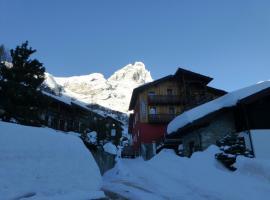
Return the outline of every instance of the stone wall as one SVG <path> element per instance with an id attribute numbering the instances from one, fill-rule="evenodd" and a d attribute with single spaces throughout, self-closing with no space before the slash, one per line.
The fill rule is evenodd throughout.
<path id="1" fill-rule="evenodd" d="M 116 156 L 112 154 L 105 152 L 102 148 L 98 148 L 94 150 L 91 150 L 91 152 L 100 170 L 102 176 L 106 171 L 107 171 L 111 169 L 115 166 L 115 158 Z"/>
<path id="2" fill-rule="evenodd" d="M 186 156 L 190 156 L 192 152 L 193 151 L 205 150 L 208 147 L 212 144 L 216 144 L 216 141 L 222 138 L 228 134 L 234 133 L 235 131 L 234 117 L 233 113 L 228 111 L 229 112 L 223 113 L 222 113 L 211 121 L 210 124 L 206 127 L 195 130 L 183 136 L 183 145 L 184 149 L 183 154 Z M 194 146 L 193 150 L 192 150 L 191 150 L 190 146 Z M 194 145 L 190 144 L 193 143 Z"/>
<path id="3" fill-rule="evenodd" d="M 144 160 L 149 160 L 154 156 L 156 155 L 156 143 L 149 143 L 147 144 L 141 144 L 141 152 L 140 152 L 142 157 L 143 157 Z"/>

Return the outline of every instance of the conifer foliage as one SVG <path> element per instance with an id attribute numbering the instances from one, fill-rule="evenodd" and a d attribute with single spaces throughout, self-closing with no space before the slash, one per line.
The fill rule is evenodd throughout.
<path id="1" fill-rule="evenodd" d="M 232 165 L 236 162 L 236 160 L 237 156 L 241 155 L 247 157 L 253 157 L 253 153 L 246 148 L 244 138 L 233 134 L 231 134 L 224 137 L 224 138 L 218 141 L 217 140 L 217 145 L 220 149 L 222 152 L 215 155 L 215 158 L 219 161 L 227 168 L 232 171 L 236 171 L 236 167 Z"/>
<path id="2" fill-rule="evenodd" d="M 10 51 L 12 62 L 7 64 L 3 62 L 0 65 L 0 92 L 1 98 L 0 102 L 5 112 L 5 119 L 14 118 L 22 123 L 27 124 L 35 124 L 39 121 L 38 116 L 38 108 L 43 105 L 42 99 L 42 95 L 39 88 L 43 81 L 45 77 L 44 73 L 46 68 L 37 59 L 31 60 L 30 56 L 37 51 L 28 46 L 28 42 L 26 40 L 21 46 L 17 46 L 15 50 Z"/>
<path id="3" fill-rule="evenodd" d="M 9 63 L 11 60 L 11 58 L 9 53 L 6 47 L 2 44 L 1 46 L 0 44 L 0 62 L 8 61 Z"/>

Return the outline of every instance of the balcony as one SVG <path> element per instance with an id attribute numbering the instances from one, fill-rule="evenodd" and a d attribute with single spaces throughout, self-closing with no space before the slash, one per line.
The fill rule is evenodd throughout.
<path id="1" fill-rule="evenodd" d="M 148 117 L 148 122 L 154 124 L 166 124 L 173 120 L 177 115 L 178 114 L 149 114 Z"/>
<path id="2" fill-rule="evenodd" d="M 179 95 L 148 95 L 148 104 L 151 105 L 158 104 L 162 105 L 175 104 L 180 104 L 184 103 L 184 98 Z"/>

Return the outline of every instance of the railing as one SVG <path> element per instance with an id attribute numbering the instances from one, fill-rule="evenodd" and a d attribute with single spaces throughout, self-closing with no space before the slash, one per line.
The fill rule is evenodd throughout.
<path id="1" fill-rule="evenodd" d="M 148 95 L 148 104 L 177 104 L 184 103 L 184 99 L 179 95 Z"/>
<path id="2" fill-rule="evenodd" d="M 150 114 L 149 113 L 148 118 L 149 123 L 157 123 L 164 124 L 168 123 L 174 119 L 177 115 L 178 114 Z"/>

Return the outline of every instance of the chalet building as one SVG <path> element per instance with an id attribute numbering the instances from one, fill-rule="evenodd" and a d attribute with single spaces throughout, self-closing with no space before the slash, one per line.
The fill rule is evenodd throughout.
<path id="1" fill-rule="evenodd" d="M 210 145 L 214 144 L 225 136 L 231 134 L 243 137 L 247 149 L 254 153 L 254 156 L 258 158 L 270 159 L 270 120 L 269 116 L 270 110 L 270 82 L 266 81 L 258 84 L 229 93 L 219 98 L 190 110 L 180 115 L 171 122 L 168 126 L 168 134 L 165 140 L 167 144 L 172 143 L 172 141 L 178 141 L 177 146 L 175 143 L 175 148 L 179 148 L 182 154 L 189 157 L 194 151 L 201 151 L 206 149 Z"/>
<path id="2" fill-rule="evenodd" d="M 44 92 L 44 97 L 48 105 L 46 109 L 40 111 L 42 120 L 44 125 L 52 128 L 57 130 L 66 131 L 66 132 L 71 131 L 81 133 L 83 138 L 86 133 L 92 131 L 97 131 L 98 141 L 107 140 L 113 141 L 117 146 L 122 135 L 122 123 L 109 116 L 103 116 L 94 112 L 86 106 L 75 101 L 71 101 L 67 99 Z"/>
<path id="3" fill-rule="evenodd" d="M 160 143 L 164 138 L 164 137 L 168 123 L 178 115 L 186 110 L 214 99 L 225 94 L 225 91 L 217 89 L 207 86 L 210 81 L 212 81 L 212 78 L 180 68 L 179 68 L 174 75 L 169 75 L 165 77 L 143 85 L 134 89 L 132 95 L 130 103 L 129 110 L 134 112 L 130 115 L 129 122 L 129 131 L 132 135 L 133 141 L 133 147 L 137 154 L 141 154 L 146 159 L 151 158 L 155 153 L 156 149 L 156 145 Z"/>

